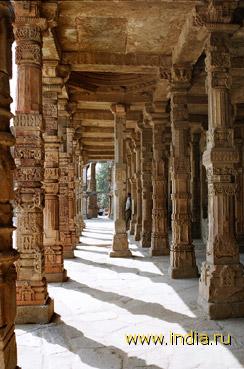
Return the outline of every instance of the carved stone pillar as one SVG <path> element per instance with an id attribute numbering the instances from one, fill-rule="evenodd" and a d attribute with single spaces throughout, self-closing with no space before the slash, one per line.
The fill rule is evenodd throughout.
<path id="1" fill-rule="evenodd" d="M 71 236 L 71 240 L 73 249 L 75 249 L 76 246 L 79 241 L 79 239 L 77 239 L 76 231 L 75 216 L 75 204 L 76 200 L 75 195 L 75 162 L 74 139 L 74 128 L 72 127 L 67 127 L 66 131 L 67 141 L 67 153 L 69 158 L 68 173 L 68 193 L 69 215 L 69 228 Z M 71 124 L 72 126 L 72 121 Z"/>
<path id="2" fill-rule="evenodd" d="M 122 105 L 116 104 L 118 105 L 113 106 L 114 119 L 115 145 L 114 149 L 115 153 L 114 176 L 114 204 L 115 202 L 114 210 L 115 228 L 115 232 L 113 238 L 112 249 L 110 252 L 110 257 L 128 257 L 132 256 L 131 252 L 128 246 L 128 240 L 126 231 L 125 214 L 126 190 L 126 164 L 124 159 L 125 141 L 126 117 L 126 108 Z"/>
<path id="3" fill-rule="evenodd" d="M 201 197 L 201 237 L 204 243 L 207 243 L 208 233 L 208 186 L 207 182 L 206 169 L 203 164 L 203 152 L 205 151 L 206 147 L 206 133 L 204 130 L 201 134 L 200 147 L 201 154 L 200 161 L 200 175 Z"/>
<path id="4" fill-rule="evenodd" d="M 127 182 L 126 199 L 127 197 L 129 192 L 132 196 L 132 182 L 131 179 L 132 175 L 131 158 L 130 141 L 131 140 L 127 138 L 126 141 L 126 148 L 125 152 L 126 154 L 126 158 L 127 178 Z M 128 230 L 130 232 L 132 220 L 132 197 L 131 198 L 131 213 L 129 222 L 128 223 L 130 224 L 126 224 L 127 228 L 127 232 Z M 126 215 L 126 212 L 125 213 Z"/>
<path id="5" fill-rule="evenodd" d="M 43 114 L 45 122 L 45 134 L 43 135 L 45 147 L 44 178 L 45 199 L 44 218 L 44 244 L 45 266 L 45 275 L 48 282 L 62 282 L 67 280 L 67 273 L 64 268 L 63 255 L 63 247 L 60 240 L 59 223 L 59 155 L 61 140 L 58 136 L 58 95 L 61 91 L 62 85 L 62 79 L 55 76 L 57 62 L 48 62 L 46 61 L 44 65 L 43 90 Z"/>
<path id="6" fill-rule="evenodd" d="M 168 186 L 167 179 L 167 170 L 168 170 L 166 161 L 164 139 L 165 128 L 169 120 L 169 114 L 165 111 L 166 107 L 161 103 L 161 108 L 158 112 L 151 113 L 153 129 L 153 170 L 152 175 L 153 197 L 152 225 L 151 248 L 151 256 L 169 255 L 168 229 L 167 200 L 167 190 Z"/>
<path id="7" fill-rule="evenodd" d="M 60 177 L 59 184 L 59 220 L 60 234 L 61 240 L 63 247 L 63 252 L 64 258 L 74 258 L 74 247 L 72 241 L 72 236 L 70 231 L 69 220 L 69 215 L 70 217 L 69 210 L 69 158 L 66 152 L 61 152 L 59 156 Z"/>
<path id="8" fill-rule="evenodd" d="M 197 238 L 197 239 L 201 238 L 201 214 L 200 210 L 201 206 L 201 192 L 200 169 L 200 143 L 201 133 L 197 132 L 192 132 L 191 138 L 191 191 L 192 197 L 191 201 L 192 221 L 192 238 Z"/>
<path id="9" fill-rule="evenodd" d="M 235 143 L 239 153 L 239 162 L 237 166 L 237 176 L 236 180 L 237 184 L 237 190 L 235 198 L 235 227 L 236 237 L 238 242 L 241 247 L 242 252 L 243 251 L 244 241 L 244 143 L 244 131 L 243 127 L 239 127 L 235 129 L 237 130 L 236 135 Z"/>
<path id="10" fill-rule="evenodd" d="M 76 239 L 75 226 L 73 226 L 73 230 L 71 230 L 71 223 L 74 222 L 74 217 L 72 221 L 70 212 L 72 210 L 72 200 L 71 202 L 72 194 L 72 187 L 74 187 L 74 176 L 72 177 L 73 172 L 72 167 L 73 138 L 74 129 L 67 132 L 67 129 L 70 125 L 70 115 L 67 110 L 67 96 L 59 96 L 58 101 L 58 124 L 59 134 L 62 138 L 62 143 L 59 155 L 59 168 L 60 172 L 59 185 L 59 221 L 60 239 L 63 246 L 63 252 L 64 258 L 74 258 L 74 250 L 76 242 L 73 241 L 74 236 Z"/>
<path id="11" fill-rule="evenodd" d="M 187 101 L 187 92 L 190 85 L 191 71 L 190 66 L 174 66 L 172 70 L 171 97 L 171 115 L 172 137 L 172 169 L 171 173 L 172 177 L 172 241 L 170 253 L 170 274 L 172 278 L 191 278 L 199 276 L 196 264 L 194 248 L 191 236 L 191 219 L 190 170 L 189 127 Z"/>
<path id="12" fill-rule="evenodd" d="M 80 237 L 82 232 L 85 227 L 85 224 L 83 218 L 83 160 L 80 151 L 80 145 L 81 144 L 77 143 L 75 153 L 75 190 L 76 208 L 76 212 L 75 219 L 76 231 L 77 239 L 78 241 Z"/>
<path id="13" fill-rule="evenodd" d="M 135 149 L 136 167 L 135 172 L 136 176 L 136 186 L 137 206 L 136 220 L 135 229 L 135 241 L 140 241 L 141 237 L 142 227 L 142 197 L 141 176 L 141 144 L 139 139 L 135 140 Z"/>
<path id="14" fill-rule="evenodd" d="M 17 246 L 20 253 L 20 259 L 17 264 L 17 323 L 48 323 L 53 315 L 53 301 L 49 298 L 44 266 L 43 225 L 44 192 L 42 185 L 44 178 L 44 145 L 42 137 L 43 126 L 42 111 L 42 33 L 46 26 L 46 20 L 40 17 L 38 1 L 14 1 L 15 11 L 15 36 L 17 45 L 16 50 L 16 62 L 18 66 L 18 91 L 16 116 L 14 121 L 16 137 L 15 160 L 17 168 L 16 173 L 16 182 Z"/>
<path id="15" fill-rule="evenodd" d="M 152 220 L 152 209 L 153 205 L 152 200 L 152 128 L 145 123 L 141 130 L 141 172 L 142 194 L 142 222 L 141 245 L 144 248 L 150 248 L 151 244 Z"/>
<path id="16" fill-rule="evenodd" d="M 134 145 L 132 142 L 131 145 L 129 147 L 131 154 L 131 175 L 130 179 L 131 187 L 132 210 L 130 226 L 130 235 L 134 235 L 135 233 L 135 229 L 137 214 L 137 201 L 136 182 L 136 158 L 134 150 Z"/>
<path id="17" fill-rule="evenodd" d="M 12 233 L 14 229 L 12 220 L 13 214 L 11 202 L 13 199 L 13 177 L 14 163 L 10 151 L 10 147 L 14 145 L 15 140 L 11 133 L 9 126 L 9 121 L 12 116 L 10 112 L 10 104 L 12 100 L 10 96 L 10 92 L 9 79 L 12 73 L 11 47 L 13 39 L 12 22 L 13 11 L 9 1 L 0 2 L 0 190 L 0 243 L 1 247 L 0 256 L 0 273 L 1 277 L 0 290 L 0 369 L 17 369 L 17 362 L 16 341 L 14 331 L 15 327 L 14 323 L 16 314 L 16 289 L 15 285 L 16 277 L 16 272 L 14 263 L 18 258 L 18 252 L 13 249 L 12 237 Z"/>
<path id="18" fill-rule="evenodd" d="M 90 194 L 89 193 L 88 204 L 88 218 L 97 218 L 98 216 L 97 193 L 96 195 L 96 163 L 94 162 L 92 162 L 90 166 L 91 174 L 88 191 Z"/>
<path id="19" fill-rule="evenodd" d="M 215 25 L 213 29 L 212 24 L 207 42 L 206 53 L 207 85 L 208 89 L 209 115 L 208 144 L 203 159 L 207 172 L 209 196 L 208 202 L 209 226 L 206 261 L 203 263 L 199 287 L 199 302 L 212 319 L 219 319 L 244 316 L 244 286 L 243 267 L 239 259 L 239 249 L 235 238 L 234 225 L 234 198 L 236 190 L 236 177 L 235 164 L 239 159 L 238 151 L 234 145 L 233 119 L 230 95 L 231 82 L 230 71 L 231 64 L 230 59 L 230 39 L 229 34 L 235 30 L 235 26 L 226 24 Z"/>
<path id="20" fill-rule="evenodd" d="M 127 176 L 127 194 L 130 193 L 131 193 L 131 154 L 129 146 L 129 139 L 127 139 L 126 142 L 126 151 L 125 149 L 126 156 L 126 160 Z"/>

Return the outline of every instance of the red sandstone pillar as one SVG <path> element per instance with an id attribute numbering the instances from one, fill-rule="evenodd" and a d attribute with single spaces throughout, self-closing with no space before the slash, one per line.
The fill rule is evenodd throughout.
<path id="1" fill-rule="evenodd" d="M 12 221 L 13 215 L 11 202 L 13 199 L 13 177 L 14 163 L 10 151 L 10 147 L 14 145 L 15 140 L 11 133 L 9 126 L 9 121 L 12 116 L 10 112 L 10 104 L 11 102 L 9 80 L 12 74 L 11 46 L 13 41 L 12 22 L 13 14 L 13 10 L 9 1 L 0 2 L 0 108 L 0 190 L 0 243 L 1 247 L 0 256 L 0 334 L 0 369 L 17 369 L 17 361 L 16 342 L 14 330 L 15 328 L 16 304 L 16 289 L 15 285 L 16 277 L 16 272 L 14 263 L 18 258 L 18 252 L 13 249 L 12 234 L 14 229 Z"/>
<path id="2" fill-rule="evenodd" d="M 48 294 L 44 266 L 43 224 L 44 193 L 42 184 L 44 179 L 44 144 L 42 136 L 43 129 L 42 106 L 42 32 L 46 27 L 46 20 L 40 17 L 40 1 L 15 1 L 15 21 L 14 25 L 16 41 L 16 62 L 18 66 L 18 91 L 16 116 L 14 121 L 16 136 L 15 159 L 17 169 L 16 173 L 17 233 L 17 246 L 20 253 L 20 259 L 17 264 L 17 323 L 46 323 L 50 321 L 54 311 L 53 303 Z"/>

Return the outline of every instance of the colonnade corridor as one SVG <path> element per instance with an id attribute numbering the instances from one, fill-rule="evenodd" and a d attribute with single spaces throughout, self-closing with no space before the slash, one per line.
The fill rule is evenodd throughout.
<path id="1" fill-rule="evenodd" d="M 88 368 L 107 369 L 183 369 L 198 368 L 233 369 L 242 368 L 244 364 L 244 345 L 242 319 L 217 320 L 219 321 L 208 320 L 207 316 L 197 304 L 198 286 L 198 279 L 175 280 L 168 277 L 169 258 L 164 256 L 150 257 L 148 249 L 143 249 L 130 237 L 130 246 L 133 258 L 109 258 L 108 251 L 111 246 L 113 231 L 113 221 L 106 218 L 86 220 L 86 227 L 83 231 L 80 242 L 75 251 L 75 258 L 64 261 L 70 279 L 64 283 L 53 283 L 48 286 L 50 296 L 55 300 L 55 316 L 51 323 L 44 325 L 17 325 L 16 329 L 19 367 L 27 369 L 84 369 Z M 210 345 L 170 345 L 169 340 L 170 331 L 184 334 L 192 330 L 208 334 L 210 338 Z M 169 345 L 144 344 L 129 345 L 124 337 L 131 334 L 163 334 Z M 212 339 L 214 332 L 232 336 L 231 346 L 221 344 L 215 345 Z M 198 267 L 204 259 L 205 250 L 202 243 L 195 241 Z"/>

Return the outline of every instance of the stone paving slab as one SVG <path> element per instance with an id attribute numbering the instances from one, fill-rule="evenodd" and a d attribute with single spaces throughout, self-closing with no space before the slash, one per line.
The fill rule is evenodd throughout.
<path id="1" fill-rule="evenodd" d="M 182 280 L 171 280 L 168 276 L 169 257 L 149 257 L 149 250 L 142 250 L 139 245 L 131 240 L 130 244 L 134 257 L 130 259 L 112 259 L 108 257 L 108 249 L 112 239 L 113 223 L 107 219 L 87 220 L 87 227 L 75 253 L 76 258 L 65 262 L 70 280 L 65 283 L 49 284 L 50 297 L 54 298 L 56 316 L 51 324 L 43 325 L 25 325 L 17 326 L 17 337 L 19 364 L 22 369 L 86 369 L 90 368 L 103 369 L 231 369 L 244 368 L 244 319 L 234 319 L 222 321 L 210 321 L 202 310 L 197 306 L 198 279 Z M 215 333 L 224 333 L 232 336 L 231 346 L 223 345 L 187 345 L 183 346 L 127 345 L 125 338 L 125 334 L 164 334 L 167 338 L 171 331 L 184 334 L 192 330 L 201 333 L 205 332 L 211 336 Z M 204 246 L 201 242 L 195 241 L 199 267 L 204 259 Z"/>

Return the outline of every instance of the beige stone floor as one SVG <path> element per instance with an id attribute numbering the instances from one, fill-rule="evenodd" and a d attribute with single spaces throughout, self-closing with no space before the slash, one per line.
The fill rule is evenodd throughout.
<path id="1" fill-rule="evenodd" d="M 53 322 L 44 326 L 37 325 L 17 326 L 17 337 L 19 364 L 22 369 L 137 369 L 141 368 L 160 369 L 231 369 L 244 368 L 244 319 L 235 319 L 223 321 L 209 321 L 197 304 L 198 280 L 170 280 L 167 274 L 169 262 L 168 257 L 148 257 L 148 250 L 143 250 L 131 241 L 134 259 L 111 259 L 107 256 L 112 237 L 113 223 L 107 219 L 87 221 L 87 228 L 75 253 L 76 258 L 65 262 L 70 280 L 66 283 L 49 285 L 49 291 L 55 302 L 55 310 L 57 315 Z M 162 333 L 167 337 L 170 331 L 177 333 L 189 332 L 191 330 L 212 334 L 218 332 L 232 335 L 232 345 L 186 346 L 129 346 L 125 340 L 125 334 L 158 334 Z M 201 244 L 197 242 L 196 246 L 199 264 L 204 256 Z"/>

